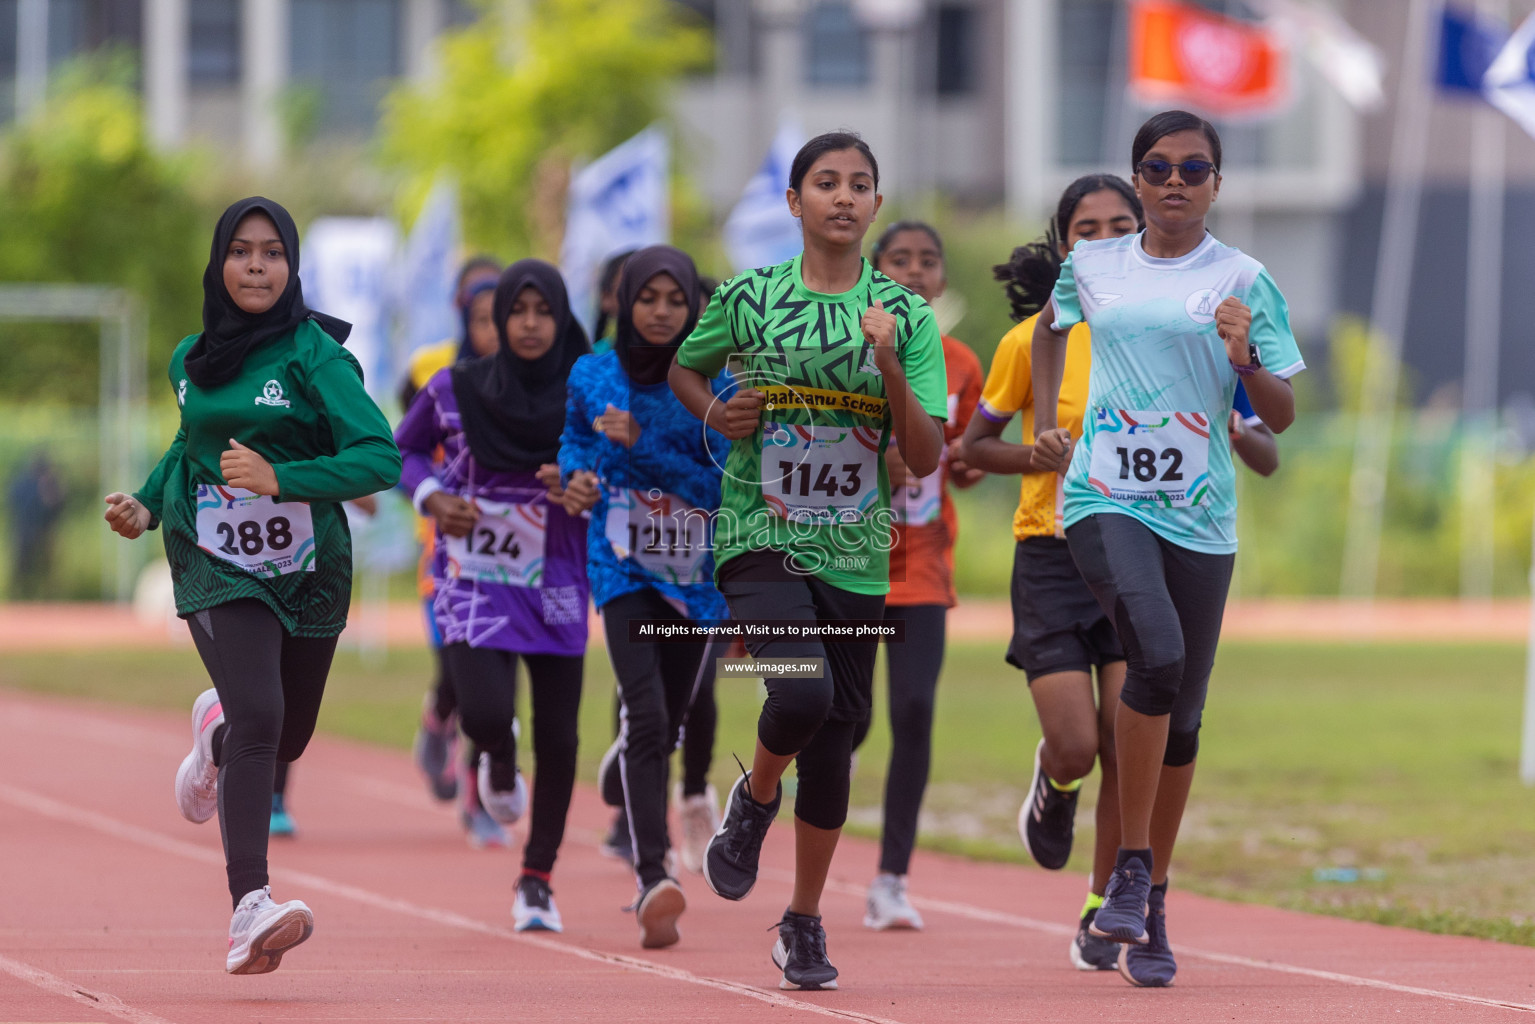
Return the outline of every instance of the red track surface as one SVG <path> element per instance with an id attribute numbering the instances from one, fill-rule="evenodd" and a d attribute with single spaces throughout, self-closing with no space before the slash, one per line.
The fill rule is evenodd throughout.
<path id="1" fill-rule="evenodd" d="M 788 1022 L 825 1020 L 920 1022 L 1047 1021 L 1241 1021 L 1284 1022 L 1530 1020 L 1535 1012 L 1535 950 L 1222 903 L 1174 890 L 1168 918 L 1181 969 L 1175 989 L 1133 990 L 1115 974 L 1081 975 L 1067 964 L 1066 945 L 1085 885 L 1081 877 L 918 853 L 911 876 L 927 932 L 876 935 L 861 928 L 862 891 L 876 860 L 871 843 L 844 840 L 823 907 L 842 991 L 802 995 L 777 991 L 767 931 L 788 899 L 791 827 L 782 820 L 770 835 L 758 889 L 741 905 L 715 898 L 697 875 L 683 879 L 691 903 L 678 948 L 640 951 L 633 921 L 619 910 L 634 894 L 628 872 L 594 851 L 607 814 L 589 789 L 580 790 L 554 884 L 568 930 L 560 936 L 514 934 L 508 914 L 516 857 L 467 849 L 447 808 L 431 804 L 405 755 L 320 737 L 296 770 L 290 799 L 302 837 L 272 847 L 275 897 L 304 899 L 316 910 L 317 932 L 272 975 L 238 978 L 222 972 L 229 911 L 216 825 L 191 826 L 175 810 L 170 785 L 189 733 L 183 717 L 0 693 L 0 1022 L 132 1022 L 525 1021 Z"/>

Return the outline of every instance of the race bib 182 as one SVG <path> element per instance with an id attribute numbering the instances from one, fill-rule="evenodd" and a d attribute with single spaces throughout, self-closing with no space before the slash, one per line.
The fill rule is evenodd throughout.
<path id="1" fill-rule="evenodd" d="M 443 536 L 448 578 L 465 578 L 508 586 L 536 588 L 541 585 L 543 575 L 548 506 L 542 503 L 528 504 L 498 502 L 476 499 L 479 517 L 466 537 Z"/>
<path id="2" fill-rule="evenodd" d="M 1101 408 L 1096 411 L 1088 484 L 1113 500 L 1128 503 L 1148 503 L 1164 507 L 1188 507 L 1201 504 L 1209 490 L 1208 458 L 1211 425 L 1204 413 L 1120 410 Z"/>
<path id="3" fill-rule="evenodd" d="M 646 491 L 614 488 L 609 490 L 605 534 L 617 558 L 631 561 L 664 581 L 680 584 L 693 584 L 707 579 L 706 560 L 709 554 L 709 513 L 688 504 L 677 496 L 654 489 Z"/>
<path id="4" fill-rule="evenodd" d="M 761 463 L 761 492 L 771 512 L 789 521 L 819 524 L 852 523 L 861 521 L 879 501 L 878 466 L 881 430 L 867 427 L 806 426 L 764 422 Z"/>
<path id="5" fill-rule="evenodd" d="M 227 485 L 199 484 L 196 493 L 196 527 L 199 547 L 215 557 L 257 576 L 274 577 L 291 573 L 314 571 L 316 547 L 310 505 L 303 502 L 277 502 L 271 497 Z"/>

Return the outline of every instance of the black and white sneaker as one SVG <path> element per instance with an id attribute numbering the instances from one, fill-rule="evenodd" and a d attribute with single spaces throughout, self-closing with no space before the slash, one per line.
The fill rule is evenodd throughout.
<path id="1" fill-rule="evenodd" d="M 784 972 L 779 987 L 786 990 L 836 990 L 838 970 L 829 962 L 826 951 L 826 936 L 819 916 L 802 915 L 787 909 L 777 926 L 778 936 L 771 954 L 773 963 Z"/>
<path id="2" fill-rule="evenodd" d="M 751 797 L 749 786 L 750 772 L 743 772 L 731 789 L 726 801 L 726 813 L 722 824 L 710 841 L 704 856 L 704 876 L 711 889 L 719 896 L 732 900 L 743 900 L 753 888 L 757 877 L 761 846 L 769 827 L 775 819 L 781 803 L 783 789 L 780 785 L 771 804 L 760 804 Z"/>
<path id="3" fill-rule="evenodd" d="M 1118 969 L 1121 945 L 1114 941 L 1091 934 L 1090 927 L 1097 913 L 1096 907 L 1087 911 L 1080 921 L 1078 930 L 1072 941 L 1070 952 L 1071 963 L 1078 971 L 1112 971 Z"/>
<path id="4" fill-rule="evenodd" d="M 1049 870 L 1059 870 L 1067 864 L 1072 848 L 1078 791 L 1064 792 L 1052 785 L 1042 768 L 1041 758 L 1044 742 L 1042 738 L 1036 749 L 1033 774 L 1029 796 L 1018 812 L 1019 835 L 1026 849 L 1040 866 Z"/>

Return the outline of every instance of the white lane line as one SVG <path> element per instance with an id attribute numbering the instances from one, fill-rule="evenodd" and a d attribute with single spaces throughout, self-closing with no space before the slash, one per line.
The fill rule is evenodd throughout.
<path id="1" fill-rule="evenodd" d="M 729 980 L 707 977 L 632 956 L 581 947 L 533 934 L 515 932 L 509 927 L 494 925 L 447 910 L 421 906 L 303 871 L 280 869 L 273 873 L 303 886 L 377 909 L 493 937 L 519 942 L 552 952 L 752 999 L 775 1007 L 806 1012 L 840 1020 L 862 1021 L 866 1024 L 904 1024 L 888 1018 L 811 1003 Z M 223 858 L 219 851 L 180 840 L 87 809 L 70 805 L 31 791 L 0 783 L 0 800 L 43 817 L 190 860 L 222 866 Z M 148 1017 L 134 1024 L 162 1024 L 158 1018 Z"/>
<path id="2" fill-rule="evenodd" d="M 1355 987 L 1369 988 L 1451 1002 L 1530 1012 L 1535 1012 L 1535 1005 L 1395 983 L 1371 978 L 1188 947 L 1181 944 L 1175 949 L 1178 954 L 1223 964 L 1313 978 Z M 1074 936 L 1076 929 L 1068 926 L 951 901 L 909 895 L 910 901 L 919 909 L 1061 936 Z M 863 887 L 828 879 L 826 890 L 862 899 L 866 893 Z M 792 883 L 792 874 L 776 869 L 763 869 L 762 876 Z"/>
<path id="3" fill-rule="evenodd" d="M 0 970 L 22 981 L 95 1010 L 134 1024 L 170 1024 L 170 1022 L 152 1013 L 129 1006 L 111 994 L 87 989 L 34 966 L 0 955 Z"/>

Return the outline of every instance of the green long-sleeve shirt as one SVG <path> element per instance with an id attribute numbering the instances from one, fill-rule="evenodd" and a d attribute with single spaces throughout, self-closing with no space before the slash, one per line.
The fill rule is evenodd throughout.
<path id="1" fill-rule="evenodd" d="M 205 390 L 190 383 L 182 363 L 197 335 L 182 340 L 172 357 L 168 374 L 181 410 L 181 425 L 173 442 L 136 496 L 153 515 L 153 525 L 165 524 L 165 547 L 173 575 L 178 613 L 183 616 L 240 598 L 258 599 L 273 610 L 290 636 L 333 637 L 344 628 L 351 595 L 351 540 L 341 502 L 391 488 L 398 482 L 402 462 L 386 420 L 364 389 L 360 364 L 313 321 L 306 320 L 287 336 L 276 338 L 252 350 L 235 380 Z M 307 502 L 314 535 L 313 560 L 278 574 L 249 570 L 218 554 L 217 534 L 207 521 L 199 545 L 197 492 L 200 485 L 225 485 L 219 463 L 233 438 L 271 462 L 279 485 L 278 503 Z M 285 540 L 269 531 L 287 529 L 287 517 L 264 523 L 267 540 Z M 248 544 L 259 547 L 261 535 L 257 532 Z M 232 526 L 226 535 L 238 545 Z"/>

